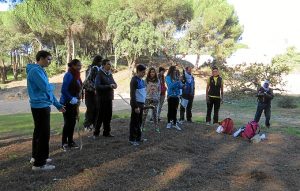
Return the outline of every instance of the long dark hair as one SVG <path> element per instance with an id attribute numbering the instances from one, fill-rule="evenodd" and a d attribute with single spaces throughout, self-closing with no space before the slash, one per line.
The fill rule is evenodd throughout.
<path id="1" fill-rule="evenodd" d="M 76 59 L 71 60 L 68 64 L 68 67 L 73 67 L 71 66 L 76 65 L 81 62 L 79 61 L 81 60 Z"/>
<path id="2" fill-rule="evenodd" d="M 176 66 L 170 66 L 168 70 L 167 76 L 170 76 L 172 80 L 175 80 L 176 76 Z"/>
<path id="3" fill-rule="evenodd" d="M 154 67 L 151 67 L 148 72 L 147 75 L 146 80 L 147 84 L 149 81 L 154 82 L 158 82 L 158 78 L 157 73 Z M 154 79 L 151 79 L 151 75 L 150 77 L 151 71 L 154 71 L 155 73 Z"/>
<path id="4" fill-rule="evenodd" d="M 93 60 L 92 65 L 94 66 L 95 65 L 100 66 L 103 58 L 101 57 L 103 56 L 97 55 L 96 55 Z"/>

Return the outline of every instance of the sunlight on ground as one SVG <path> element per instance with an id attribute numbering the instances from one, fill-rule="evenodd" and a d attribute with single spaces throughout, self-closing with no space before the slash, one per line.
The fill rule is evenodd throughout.
<path id="1" fill-rule="evenodd" d="M 151 188 L 148 190 L 162 190 L 168 188 L 168 187 L 172 182 L 174 180 L 178 178 L 187 170 L 191 168 L 192 164 L 191 160 L 183 160 L 181 161 L 180 161 L 166 169 L 165 173 L 154 178 L 154 182 L 155 182 Z"/>

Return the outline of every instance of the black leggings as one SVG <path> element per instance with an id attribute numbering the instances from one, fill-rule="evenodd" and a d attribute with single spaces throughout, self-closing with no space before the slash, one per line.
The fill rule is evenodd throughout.
<path id="1" fill-rule="evenodd" d="M 175 123 L 176 125 L 177 119 L 177 111 L 179 103 L 179 98 L 177 97 L 168 97 L 168 112 L 167 116 L 168 118 L 168 122 L 169 124 L 172 120 L 174 125 Z"/>
<path id="2" fill-rule="evenodd" d="M 77 108 L 78 106 L 76 105 L 66 104 L 66 112 L 63 113 L 64 120 L 64 124 L 62 136 L 62 145 L 65 144 L 69 144 L 69 145 L 73 143 L 73 137 L 74 129 L 76 124 Z"/>

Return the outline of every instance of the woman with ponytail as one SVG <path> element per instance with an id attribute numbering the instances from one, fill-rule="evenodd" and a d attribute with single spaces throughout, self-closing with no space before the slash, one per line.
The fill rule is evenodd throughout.
<path id="1" fill-rule="evenodd" d="M 74 142 L 73 137 L 74 129 L 76 124 L 77 110 L 78 105 L 80 97 L 82 82 L 80 77 L 81 63 L 78 59 L 73 59 L 68 65 L 69 68 L 67 72 L 64 76 L 62 85 L 60 103 L 65 106 L 66 110 L 66 111 L 63 115 L 64 119 L 64 123 L 62 137 L 62 149 L 65 151 L 72 148 L 79 148 L 77 144 Z"/>

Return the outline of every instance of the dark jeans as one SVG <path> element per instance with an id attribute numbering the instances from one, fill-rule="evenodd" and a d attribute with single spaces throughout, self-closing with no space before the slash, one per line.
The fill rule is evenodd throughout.
<path id="1" fill-rule="evenodd" d="M 221 100 L 220 98 L 215 98 L 209 97 L 208 100 L 207 105 L 207 109 L 206 122 L 211 122 L 211 115 L 212 109 L 214 106 L 214 110 L 213 123 L 218 123 L 218 118 L 220 106 Z"/>
<path id="2" fill-rule="evenodd" d="M 168 119 L 168 123 L 170 123 L 172 120 L 174 125 L 175 123 L 176 125 L 177 119 L 177 111 L 179 103 L 179 98 L 177 97 L 168 97 L 168 111 L 167 115 Z"/>
<path id="3" fill-rule="evenodd" d="M 97 110 L 97 103 L 96 94 L 93 92 L 86 91 L 85 94 L 85 102 L 87 110 L 86 111 L 85 116 L 84 127 L 88 127 L 92 125 L 96 126 Z"/>
<path id="4" fill-rule="evenodd" d="M 266 126 L 270 126 L 271 110 L 271 104 L 267 104 L 259 102 L 258 103 L 257 108 L 254 120 L 255 121 L 258 123 L 259 121 L 263 111 L 264 111 L 265 117 L 266 119 L 265 124 Z"/>
<path id="5" fill-rule="evenodd" d="M 111 124 L 112 114 L 112 100 L 105 98 L 101 97 L 97 97 L 97 103 L 98 101 L 97 108 L 98 114 L 94 134 L 95 136 L 99 136 L 100 132 L 101 125 L 103 124 L 103 135 L 106 136 L 110 134 L 111 129 L 110 122 Z"/>
<path id="6" fill-rule="evenodd" d="M 138 103 L 138 107 L 140 108 L 140 113 L 136 113 L 135 110 L 136 109 L 132 107 L 131 110 L 130 130 L 129 141 L 141 141 L 141 128 L 143 116 L 143 112 L 144 104 L 142 103 Z"/>
<path id="7" fill-rule="evenodd" d="M 32 143 L 32 157 L 35 159 L 34 166 L 42 166 L 46 164 L 46 160 L 49 156 L 49 149 L 50 129 L 50 111 L 51 111 L 50 107 L 47 107 L 43 108 L 31 108 L 33 118 L 34 122 L 34 129 Z"/>
<path id="8" fill-rule="evenodd" d="M 63 131 L 62 136 L 62 145 L 65 144 L 69 144 L 69 145 L 73 143 L 74 142 L 73 139 L 74 129 L 76 124 L 77 108 L 78 107 L 77 105 L 73 105 L 68 103 L 68 104 L 65 105 L 66 112 L 63 113 L 64 121 Z"/>
<path id="9" fill-rule="evenodd" d="M 184 108 L 181 104 L 180 107 L 180 120 L 184 120 L 184 115 L 186 110 L 186 117 L 187 121 L 191 121 L 192 119 L 192 109 L 194 97 L 194 95 L 184 95 L 182 96 L 183 98 L 188 100 L 188 104 L 186 108 Z"/>

